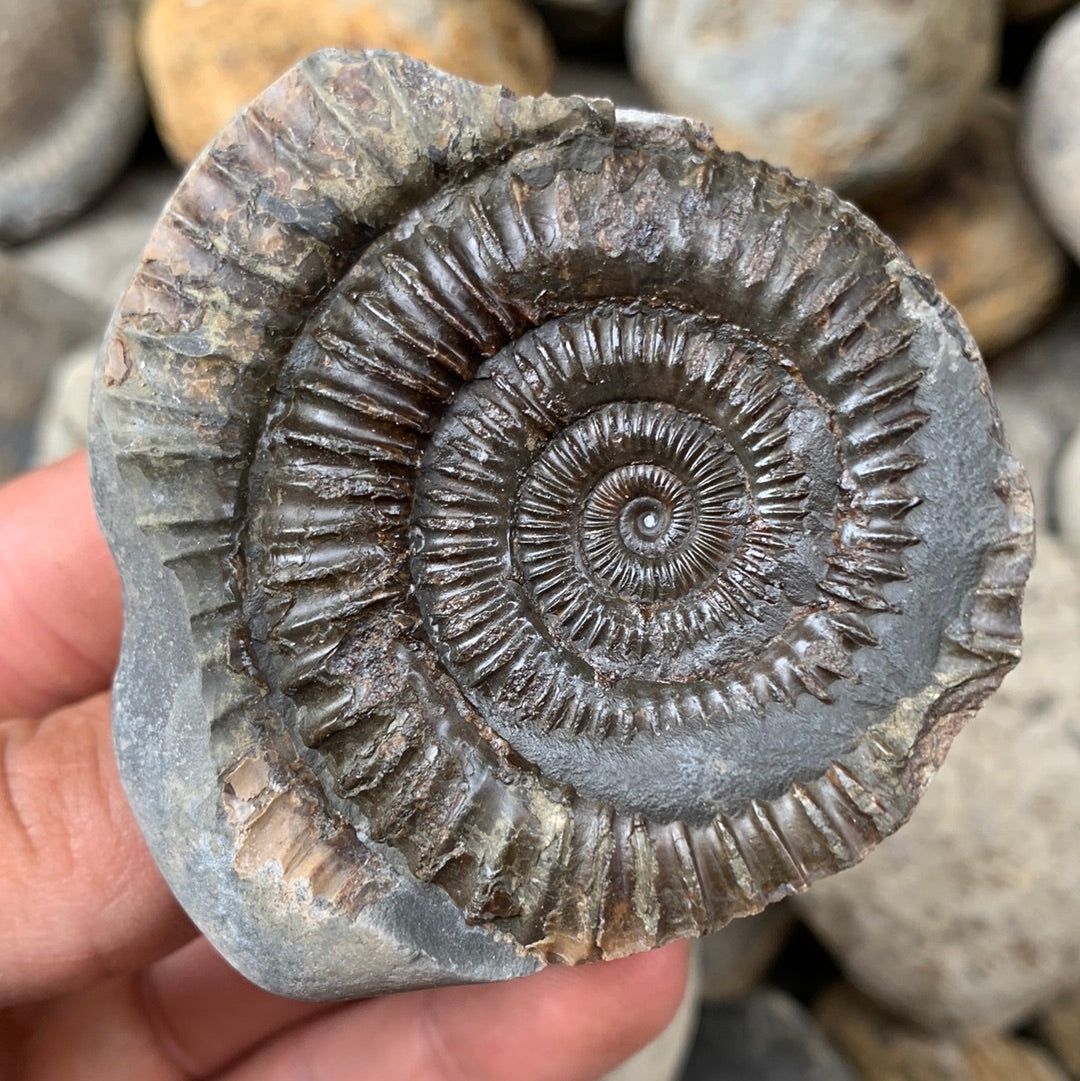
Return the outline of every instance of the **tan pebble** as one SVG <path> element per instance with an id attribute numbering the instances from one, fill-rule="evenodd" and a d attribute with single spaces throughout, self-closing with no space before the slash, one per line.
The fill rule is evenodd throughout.
<path id="1" fill-rule="evenodd" d="M 1055 1001 L 1036 1021 L 1034 1027 L 1035 1033 L 1056 1055 L 1069 1072 L 1076 1078 L 1080 1078 L 1080 986 L 1075 991 Z M 1080 449 L 1080 438 L 1074 444 Z"/>
<path id="2" fill-rule="evenodd" d="M 554 55 L 538 16 L 518 0 L 302 0 L 150 0 L 141 21 L 138 45 L 159 133 L 170 153 L 180 162 L 191 161 L 208 139 L 242 106 L 299 59 L 323 47 L 387 49 L 409 54 L 450 72 L 484 83 L 506 85 L 520 94 L 543 91 L 554 67 Z"/>
<path id="3" fill-rule="evenodd" d="M 957 306 L 984 353 L 994 353 L 1019 341 L 1055 308 L 1062 295 L 1068 272 L 1067 258 L 1032 207 L 1020 179 L 1015 150 L 1017 110 L 1012 98 L 999 93 L 986 95 L 964 135 L 913 194 L 868 210 L 922 270 L 933 278 L 946 297 Z"/>
<path id="4" fill-rule="evenodd" d="M 1005 0 L 1005 11 L 1007 19 L 1011 21 L 1023 21 L 1043 17 L 1064 9 L 1070 4 L 1073 0 Z"/>
<path id="5" fill-rule="evenodd" d="M 988 1032 L 963 1038 L 933 1035 L 898 1022 L 848 985 L 837 985 L 824 992 L 815 1009 L 815 1016 L 826 1034 L 868 1081 L 1068 1081 L 1066 1076 L 1045 1051 L 1029 1041 Z"/>

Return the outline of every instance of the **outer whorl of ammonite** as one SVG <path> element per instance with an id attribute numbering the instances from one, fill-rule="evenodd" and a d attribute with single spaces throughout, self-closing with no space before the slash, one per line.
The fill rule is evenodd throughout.
<path id="1" fill-rule="evenodd" d="M 207 149 L 168 207 L 106 341 L 97 391 L 96 483 L 103 517 L 128 580 L 129 627 L 115 701 L 122 767 L 155 852 L 183 901 L 230 956 L 260 980 L 293 993 L 328 994 L 510 973 L 544 961 L 611 957 L 715 928 L 855 861 L 905 819 L 956 730 L 1018 657 L 1018 604 L 1031 553 L 1028 490 L 1004 446 L 980 359 L 953 311 L 866 218 L 811 183 L 718 149 L 699 126 L 577 99 L 514 99 L 388 55 L 318 54 L 277 83 Z"/>

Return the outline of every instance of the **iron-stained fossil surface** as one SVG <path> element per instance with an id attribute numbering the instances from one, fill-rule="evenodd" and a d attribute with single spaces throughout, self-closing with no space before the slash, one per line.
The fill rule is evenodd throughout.
<path id="1" fill-rule="evenodd" d="M 952 310 L 887 239 L 845 202 L 788 174 L 719 150 L 702 127 L 668 117 L 617 113 L 604 101 L 512 98 L 392 55 L 321 52 L 278 81 L 209 146 L 168 205 L 110 328 L 96 378 L 92 451 L 98 509 L 125 578 L 127 623 L 113 706 L 121 771 L 155 856 L 183 904 L 223 952 L 256 981 L 294 995 L 331 996 L 526 973 L 547 962 L 612 957 L 717 927 L 856 861 L 907 817 L 955 732 L 1018 658 L 1020 597 L 1031 554 L 1030 498 L 1006 448 L 977 351 Z"/>

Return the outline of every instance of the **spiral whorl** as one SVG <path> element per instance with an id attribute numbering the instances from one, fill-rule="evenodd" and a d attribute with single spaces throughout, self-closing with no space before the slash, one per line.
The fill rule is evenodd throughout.
<path id="1" fill-rule="evenodd" d="M 420 605 L 442 660 L 496 718 L 527 712 L 540 729 L 630 736 L 637 730 L 656 732 L 708 707 L 670 710 L 671 685 L 713 681 L 791 613 L 784 591 L 799 592 L 779 571 L 779 558 L 790 551 L 808 499 L 807 464 L 793 459 L 785 427 L 792 414 L 791 394 L 765 349 L 726 328 L 683 313 L 602 306 L 545 324 L 488 362 L 456 400 L 433 437 L 421 472 L 414 514 L 413 567 Z M 501 687 L 529 678 L 529 700 L 516 703 Z M 832 439 L 819 448 L 827 471 L 838 472 Z M 479 664 L 468 660 L 477 625 L 485 631 Z"/>
<path id="2" fill-rule="evenodd" d="M 318 170 L 294 196 L 267 195 L 281 148 L 248 161 L 222 143 L 201 166 L 213 200 L 180 193 L 157 246 L 205 229 L 222 256 L 212 275 L 183 270 L 190 249 L 156 257 L 128 294 L 141 310 L 148 295 L 167 313 L 122 315 L 103 369 L 119 455 L 163 564 L 177 570 L 199 644 L 203 700 L 222 776 L 273 752 L 328 820 L 386 860 L 426 907 L 450 900 L 466 924 L 480 924 L 533 957 L 578 961 L 699 934 L 847 865 L 904 820 L 952 731 L 1016 658 L 1016 608 L 1027 564 L 1026 490 L 1001 443 L 983 372 L 966 332 L 927 282 L 875 228 L 834 196 L 761 163 L 723 153 L 705 132 L 672 118 L 613 118 L 600 104 L 503 98 L 413 64 L 388 72 L 385 59 L 313 59 L 284 84 L 297 160 Z M 400 119 L 366 127 L 351 109 L 373 99 L 365 81 L 403 78 L 420 109 L 424 168 L 380 132 L 401 132 Z M 145 451 L 141 434 L 156 424 L 200 464 L 204 505 L 162 519 L 160 492 L 175 476 L 172 453 Z M 484 133 L 419 101 L 453 101 Z M 331 151 L 334 126 L 370 173 Z M 255 142 L 280 130 L 254 107 Z M 193 329 L 190 313 L 210 297 L 214 318 Z M 336 883 L 357 875 L 334 859 Z"/>

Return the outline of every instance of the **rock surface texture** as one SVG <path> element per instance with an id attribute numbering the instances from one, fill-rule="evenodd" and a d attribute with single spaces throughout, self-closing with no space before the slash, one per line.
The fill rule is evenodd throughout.
<path id="1" fill-rule="evenodd" d="M 1029 181 L 1049 223 L 1075 259 L 1080 260 L 1080 186 L 1076 183 L 1080 172 L 1080 110 L 1076 107 L 1080 97 L 1080 6 L 1066 14 L 1054 25 L 1026 77 L 1021 132 L 1022 161 Z"/>
<path id="2" fill-rule="evenodd" d="M 219 947 L 255 979 L 290 994 L 333 996 L 515 975 L 548 963 L 614 957 L 720 927 L 855 861 L 905 820 L 957 731 L 1018 658 L 1020 597 L 1031 558 L 1031 493 L 1003 441 L 981 359 L 953 310 L 874 225 L 828 191 L 718 149 L 702 126 L 581 99 L 513 98 L 391 54 L 323 52 L 296 67 L 223 131 L 173 196 L 113 320 L 95 381 L 94 483 L 102 519 L 127 581 L 127 634 L 113 699 L 118 756 L 132 802 L 170 884 Z"/>
<path id="3" fill-rule="evenodd" d="M 628 14 L 628 44 L 632 68 L 664 108 L 708 122 L 719 145 L 782 166 L 858 197 L 888 188 L 928 168 L 959 133 L 977 97 L 993 73 L 1000 25 L 1000 6 L 992 0 L 760 0 L 635 0 Z"/>
<path id="4" fill-rule="evenodd" d="M 878 222 L 957 307 L 984 354 L 995 353 L 1019 341 L 1055 308 L 1064 290 L 1068 265 L 1065 255 L 1036 212 L 1022 184 L 1015 153 L 1016 109 L 1010 98 L 997 94 L 985 96 L 959 142 L 948 152 L 913 193 L 867 207 Z"/>
<path id="5" fill-rule="evenodd" d="M 0 159 L 0 242 L 19 243 L 78 213 L 116 177 L 130 155 L 147 119 L 135 54 L 133 15 L 123 0 L 0 0 Z"/>
<path id="6" fill-rule="evenodd" d="M 349 49 L 388 49 L 406 53 L 452 73 L 483 83 L 504 85 L 521 94 L 544 91 L 554 67 L 554 55 L 538 15 L 520 0 L 287 0 L 151 0 L 140 23 L 140 51 L 159 134 L 177 161 L 187 163 L 232 115 L 293 64 L 318 49 L 331 46 Z"/>

